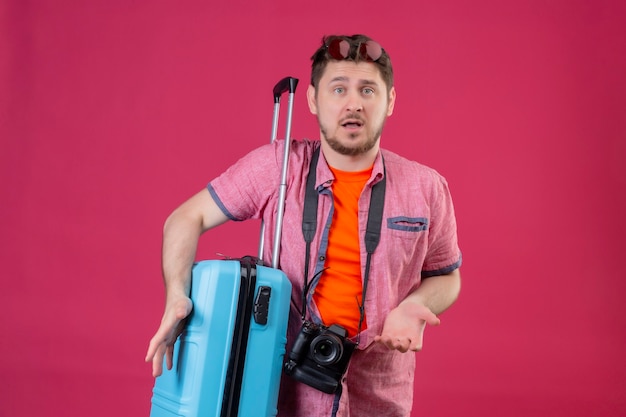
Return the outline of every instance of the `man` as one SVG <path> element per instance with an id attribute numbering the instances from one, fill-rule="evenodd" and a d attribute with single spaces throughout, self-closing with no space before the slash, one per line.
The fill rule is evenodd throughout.
<path id="1" fill-rule="evenodd" d="M 335 394 L 327 394 L 283 376 L 279 401 L 279 415 L 315 417 L 409 416 L 411 412 L 416 351 L 421 350 L 425 324 L 439 325 L 438 315 L 454 303 L 459 293 L 461 257 L 457 242 L 454 212 L 446 181 L 433 170 L 380 148 L 380 137 L 385 121 L 393 112 L 396 95 L 390 58 L 379 44 L 364 35 L 325 37 L 321 46 L 313 56 L 311 83 L 306 92 L 310 111 L 317 117 L 320 129 L 320 141 L 293 141 L 291 149 L 279 268 L 285 272 L 293 284 L 293 303 L 288 332 L 288 352 L 302 327 L 302 308 L 307 320 L 325 325 L 338 324 L 347 330 L 349 339 L 358 343 L 340 387 Z M 150 343 L 146 360 L 153 360 L 153 376 L 161 374 L 164 355 L 170 367 L 173 344 L 192 305 L 189 298 L 190 274 L 198 239 L 202 233 L 228 220 L 261 218 L 273 226 L 277 204 L 276 181 L 279 177 L 283 145 L 276 142 L 253 151 L 174 211 L 164 224 L 163 271 L 166 287 L 166 305 L 161 325 Z M 380 183 L 386 184 L 380 241 L 369 260 L 364 239 L 373 188 Z M 301 229 L 306 182 L 311 167 L 316 175 L 315 187 L 318 204 L 318 216 L 309 258 Z M 318 146 L 321 151 L 318 162 L 312 167 L 311 161 Z M 270 257 L 271 245 L 266 244 L 265 261 Z M 272 232 L 266 234 L 266 242 L 272 242 Z M 305 258 L 309 260 L 305 273 Z"/>

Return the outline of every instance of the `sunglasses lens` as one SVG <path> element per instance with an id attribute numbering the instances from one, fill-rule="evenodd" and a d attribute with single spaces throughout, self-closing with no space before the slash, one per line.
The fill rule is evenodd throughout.
<path id="1" fill-rule="evenodd" d="M 329 43 L 327 48 L 330 55 L 333 59 L 340 60 L 346 59 L 349 55 L 350 49 L 350 44 L 345 40 L 338 39 L 334 39 Z"/>
<path id="2" fill-rule="evenodd" d="M 377 61 L 382 55 L 382 49 L 381 45 L 374 41 L 368 41 L 360 44 L 358 47 L 358 51 L 360 59 L 372 62 Z M 333 59 L 340 60 L 349 58 L 351 45 L 348 41 L 340 39 L 334 39 L 327 44 L 328 53 Z"/>
<path id="3" fill-rule="evenodd" d="M 361 57 L 369 61 L 377 61 L 382 55 L 382 49 L 381 45 L 374 41 L 368 41 L 360 46 L 360 51 Z"/>

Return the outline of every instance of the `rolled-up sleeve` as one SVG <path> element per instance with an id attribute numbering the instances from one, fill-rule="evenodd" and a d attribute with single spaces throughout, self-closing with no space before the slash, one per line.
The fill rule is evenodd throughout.
<path id="1" fill-rule="evenodd" d="M 462 256 L 458 246 L 457 231 L 457 226 L 455 216 L 454 207 L 447 181 L 442 177 L 438 176 L 438 180 L 433 182 L 431 201 L 432 201 L 432 206 L 430 223 L 428 251 L 425 258 L 421 274 L 423 278 L 439 275 L 447 274 L 460 267 L 462 262 Z"/>
<path id="2" fill-rule="evenodd" d="M 223 173 L 208 183 L 207 188 L 217 204 L 229 219 L 237 221 L 259 218 L 263 207 L 278 191 L 278 184 L 280 177 L 279 164 L 277 160 L 277 149 L 275 145 L 269 144 L 252 151 L 240 159 Z"/>

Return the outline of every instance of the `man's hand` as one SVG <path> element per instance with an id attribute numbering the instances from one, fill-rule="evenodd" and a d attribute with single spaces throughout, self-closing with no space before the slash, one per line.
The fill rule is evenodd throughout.
<path id="1" fill-rule="evenodd" d="M 385 321 L 381 335 L 375 336 L 374 341 L 385 345 L 390 349 L 402 352 L 413 351 L 421 351 L 423 342 L 423 335 L 426 324 L 435 325 L 439 325 L 441 320 L 427 307 L 422 304 L 411 302 L 404 302 L 390 312 Z"/>
<path id="2" fill-rule="evenodd" d="M 152 373 L 155 378 L 163 373 L 163 359 L 165 355 L 168 370 L 172 368 L 173 360 L 173 350 L 174 344 L 177 338 L 182 332 L 186 319 L 192 311 L 192 301 L 187 297 L 181 297 L 166 303 L 166 309 L 159 328 L 153 337 L 150 342 L 145 360 L 147 362 L 152 361 L 153 372 Z"/>

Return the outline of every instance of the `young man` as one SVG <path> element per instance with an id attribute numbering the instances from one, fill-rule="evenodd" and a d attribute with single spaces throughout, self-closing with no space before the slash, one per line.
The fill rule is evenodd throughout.
<path id="1" fill-rule="evenodd" d="M 425 325 L 439 325 L 438 315 L 454 303 L 459 293 L 461 256 L 457 243 L 456 224 L 452 202 L 445 179 L 431 169 L 380 148 L 380 137 L 385 121 L 393 112 L 396 95 L 390 58 L 379 44 L 364 35 L 326 37 L 313 56 L 311 82 L 307 94 L 310 111 L 319 119 L 320 141 L 292 141 L 279 266 L 292 281 L 294 305 L 290 315 L 287 352 L 302 329 L 302 307 L 307 321 L 327 325 L 337 324 L 346 329 L 349 339 L 358 343 L 337 393 L 327 394 L 284 375 L 279 400 L 279 415 L 315 417 L 409 416 L 412 406 L 415 351 L 421 350 Z M 172 346 L 192 306 L 189 298 L 190 274 L 199 237 L 204 232 L 228 220 L 263 218 L 267 225 L 273 225 L 277 206 L 276 179 L 280 177 L 283 144 L 277 141 L 251 152 L 172 213 L 165 223 L 163 247 L 163 271 L 166 287 L 166 305 L 161 325 L 150 343 L 146 359 L 153 362 L 153 376 L 161 375 L 164 356 L 171 367 Z M 364 241 L 373 189 L 382 182 L 385 188 L 380 241 L 370 257 Z M 307 256 L 307 246 L 301 232 L 306 183 L 310 168 L 316 173 L 315 192 L 318 202 L 316 230 Z M 273 227 L 267 227 L 265 260 L 270 261 Z M 311 163 L 317 148 L 320 152 L 316 165 Z"/>

